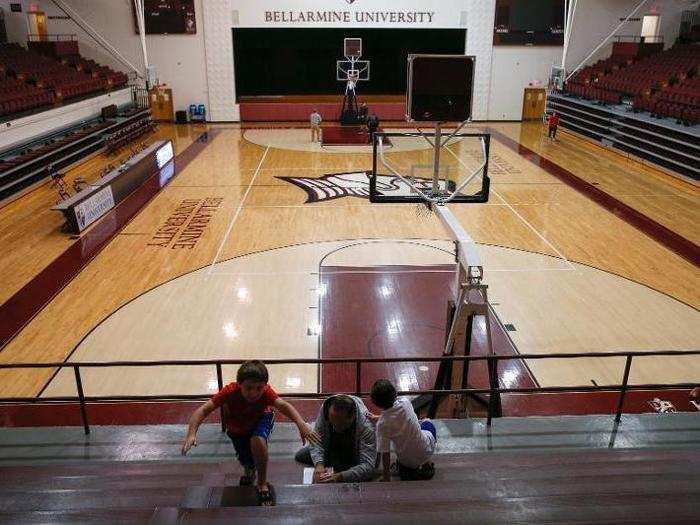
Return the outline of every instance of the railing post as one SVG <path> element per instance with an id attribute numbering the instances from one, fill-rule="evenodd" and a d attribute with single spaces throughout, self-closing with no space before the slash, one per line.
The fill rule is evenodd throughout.
<path id="1" fill-rule="evenodd" d="M 361 361 L 357 360 L 359 361 L 356 361 L 356 385 L 355 392 L 358 397 L 360 396 L 361 392 Z"/>
<path id="2" fill-rule="evenodd" d="M 498 374 L 497 369 L 498 361 L 492 353 L 491 355 L 487 356 L 487 364 L 489 375 L 489 397 L 487 421 L 487 426 L 490 426 L 493 417 L 500 417 L 501 411 L 500 394 L 498 384 Z"/>
<path id="3" fill-rule="evenodd" d="M 82 382 L 79 369 L 79 366 L 75 365 L 73 367 L 75 376 L 78 395 L 79 399 L 81 414 L 84 430 L 85 435 L 90 435 L 90 430 L 86 412 L 85 399 L 83 389 Z"/>
<path id="4" fill-rule="evenodd" d="M 222 371 L 222 367 L 221 363 L 216 363 L 217 382 L 219 391 L 222 390 L 223 386 Z M 220 408 L 221 429 L 222 433 L 226 431 L 226 422 L 223 405 Z"/>
<path id="5" fill-rule="evenodd" d="M 618 405 L 615 418 L 615 422 L 619 423 L 621 420 L 621 415 L 625 397 L 626 394 L 629 375 L 633 355 L 628 355 L 626 359 L 625 369 L 624 371 L 623 378 Z"/>

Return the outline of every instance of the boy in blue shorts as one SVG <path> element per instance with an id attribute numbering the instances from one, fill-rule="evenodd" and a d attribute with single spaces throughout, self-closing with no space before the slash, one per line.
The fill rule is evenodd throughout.
<path id="1" fill-rule="evenodd" d="M 281 399 L 268 383 L 268 371 L 261 361 L 246 361 L 238 370 L 236 381 L 227 385 L 194 412 L 190 418 L 188 432 L 182 447 L 182 454 L 186 455 L 192 446 L 197 446 L 197 430 L 205 418 L 216 409 L 223 406 L 226 415 L 227 433 L 232 442 L 240 463 L 244 469 L 244 474 L 240 480 L 240 485 L 253 485 L 257 480 L 256 487 L 259 504 L 265 506 L 274 505 L 274 489 L 267 481 L 267 465 L 268 457 L 267 442 L 273 427 L 273 408 L 277 409 L 297 425 L 303 444 L 307 442 L 320 443 L 320 437 L 306 424 L 293 406 Z"/>

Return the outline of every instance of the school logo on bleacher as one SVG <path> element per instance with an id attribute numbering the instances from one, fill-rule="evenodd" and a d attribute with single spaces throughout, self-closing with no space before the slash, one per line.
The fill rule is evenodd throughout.
<path id="1" fill-rule="evenodd" d="M 311 177 L 276 177 L 302 188 L 307 194 L 307 203 L 312 203 L 331 200 L 346 197 L 356 197 L 369 199 L 370 191 L 369 173 L 363 171 L 325 175 L 317 178 Z M 415 191 L 414 187 L 424 191 L 430 191 L 432 184 L 432 179 L 418 178 L 412 179 L 413 187 L 397 176 L 377 175 L 377 190 L 381 195 L 392 196 L 405 196 Z"/>

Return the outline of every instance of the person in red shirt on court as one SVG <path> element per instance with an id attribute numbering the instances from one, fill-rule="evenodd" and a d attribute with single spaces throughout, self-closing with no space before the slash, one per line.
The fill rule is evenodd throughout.
<path id="1" fill-rule="evenodd" d="M 557 128 L 559 123 L 559 116 L 555 110 L 548 118 L 548 130 L 549 130 L 548 134 L 549 138 L 556 139 Z"/>
<path id="2" fill-rule="evenodd" d="M 320 444 L 320 437 L 307 425 L 293 406 L 281 399 L 268 382 L 269 377 L 267 369 L 261 361 L 254 360 L 243 363 L 237 373 L 236 381 L 227 385 L 194 412 L 190 418 L 188 432 L 182 446 L 182 454 L 186 455 L 193 446 L 197 446 L 197 431 L 204 419 L 216 409 L 223 406 L 228 435 L 232 442 L 240 463 L 244 468 L 244 474 L 240 480 L 240 486 L 251 485 L 257 480 L 256 486 L 259 505 L 274 505 L 274 489 L 267 481 L 267 463 L 268 457 L 267 442 L 273 427 L 273 408 L 277 409 L 297 425 L 303 445 L 308 441 Z"/>

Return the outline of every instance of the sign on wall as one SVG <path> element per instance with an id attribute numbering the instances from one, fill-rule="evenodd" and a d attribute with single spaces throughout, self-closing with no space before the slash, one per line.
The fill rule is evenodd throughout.
<path id="1" fill-rule="evenodd" d="M 461 13 L 465 8 L 465 2 L 458 0 L 421 1 L 417 0 L 392 1 L 386 0 L 308 0 L 302 1 L 284 0 L 272 2 L 247 2 L 237 3 L 233 18 L 239 21 L 233 24 L 239 27 L 327 27 L 400 28 L 461 28 Z"/>

